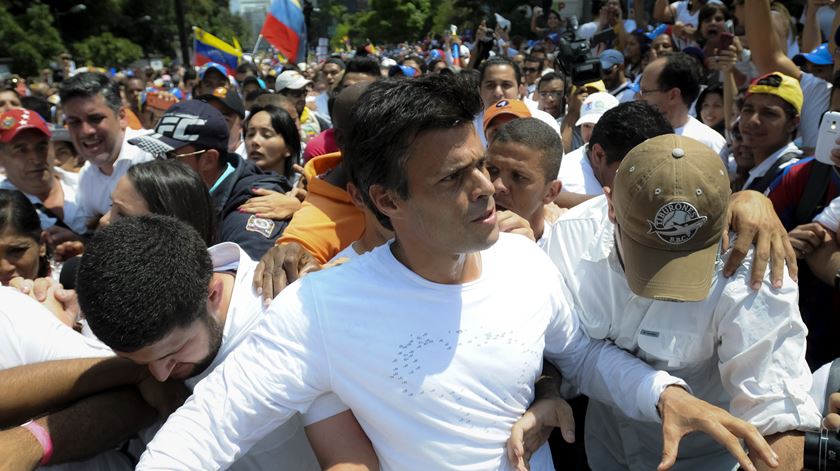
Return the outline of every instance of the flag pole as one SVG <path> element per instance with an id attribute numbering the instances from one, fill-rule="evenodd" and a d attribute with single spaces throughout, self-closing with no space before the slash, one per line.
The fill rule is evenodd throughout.
<path id="1" fill-rule="evenodd" d="M 252 56 L 256 56 L 259 46 L 264 35 L 260 34 L 257 39 L 255 43 L 253 51 Z"/>

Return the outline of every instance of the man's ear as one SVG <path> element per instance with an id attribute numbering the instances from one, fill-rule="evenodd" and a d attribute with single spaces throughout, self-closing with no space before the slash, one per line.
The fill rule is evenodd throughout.
<path id="1" fill-rule="evenodd" d="M 392 219 L 396 216 L 399 217 L 400 207 L 399 203 L 401 200 L 397 198 L 393 191 L 385 188 L 380 185 L 372 185 L 369 189 L 369 196 L 373 203 L 382 214 Z"/>
<path id="2" fill-rule="evenodd" d="M 217 312 L 222 300 L 224 288 L 222 281 L 215 276 L 211 276 L 208 287 L 208 298 L 207 302 L 208 306 L 208 312 Z"/>
<path id="3" fill-rule="evenodd" d="M 200 173 L 208 171 L 217 171 L 221 166 L 220 157 L 219 151 L 215 149 L 209 149 L 204 153 L 200 155 L 199 154 L 198 165 Z"/>
<path id="4" fill-rule="evenodd" d="M 560 193 L 562 189 L 562 184 L 560 180 L 552 180 L 548 185 L 545 193 L 543 199 L 543 205 L 548 204 L 554 201 Z"/>
<path id="5" fill-rule="evenodd" d="M 119 121 L 120 127 L 123 131 L 124 130 L 128 127 L 128 120 L 125 107 L 124 106 L 120 106 L 117 116 Z"/>
<path id="6" fill-rule="evenodd" d="M 353 203 L 356 207 L 362 210 L 368 209 L 362 197 L 362 195 L 358 188 L 352 182 L 348 182 L 346 188 L 347 191 L 350 196 Z"/>
<path id="7" fill-rule="evenodd" d="M 800 115 L 796 115 L 795 117 L 788 122 L 787 126 L 787 130 L 786 130 L 789 135 L 792 135 L 794 132 L 800 125 L 801 116 Z"/>
<path id="8" fill-rule="evenodd" d="M 524 82 L 519 85 L 518 90 L 519 96 L 518 94 L 518 99 L 523 101 L 527 94 L 527 87 Z"/>

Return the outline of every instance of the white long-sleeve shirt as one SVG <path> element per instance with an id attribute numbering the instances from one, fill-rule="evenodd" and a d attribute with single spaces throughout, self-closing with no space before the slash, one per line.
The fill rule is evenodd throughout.
<path id="1" fill-rule="evenodd" d="M 806 330 L 798 311 L 796 284 L 786 275 L 781 290 L 773 289 L 768 275 L 759 291 L 749 288 L 752 254 L 748 254 L 743 264 L 729 280 L 722 275 L 723 261 L 719 259 L 708 298 L 700 302 L 665 302 L 636 296 L 629 288 L 615 249 L 614 226 L 608 221 L 606 197 L 597 197 L 566 212 L 555 224 L 545 250 L 558 266 L 575 297 L 584 329 L 594 338 L 607 339 L 658 369 L 666 371 L 685 380 L 695 396 L 720 407 L 754 425 L 764 436 L 785 431 L 819 429 L 821 415 L 809 393 L 812 376 L 804 358 Z M 662 435 L 660 427 L 632 419 L 621 411 L 597 400 L 590 401 L 586 424 L 586 443 L 591 469 L 655 469 L 661 459 Z M 681 441 L 677 470 L 731 469 L 737 463 L 729 453 L 705 434 L 691 434 Z"/>
<path id="2" fill-rule="evenodd" d="M 591 341 L 580 328 L 553 264 L 532 241 L 517 235 L 501 234 L 498 242 L 481 253 L 482 271 L 479 280 L 457 285 L 438 285 L 422 278 L 394 259 L 389 243 L 336 268 L 312 274 L 285 289 L 273 302 L 268 316 L 252 335 L 198 386 L 190 400 L 168 419 L 141 459 L 137 469 L 223 469 L 267 432 L 287 420 L 296 411 L 305 411 L 315 398 L 331 390 L 351 408 L 376 450 L 383 470 L 510 470 L 503 449 L 512 427 L 533 400 L 535 380 L 541 372 L 543 353 L 555 362 L 563 374 L 593 397 L 611 403 L 638 420 L 658 421 L 656 402 L 664 387 L 681 381 L 652 368 L 609 343 Z M 554 469 L 545 446 L 530 461 L 533 470 Z"/>

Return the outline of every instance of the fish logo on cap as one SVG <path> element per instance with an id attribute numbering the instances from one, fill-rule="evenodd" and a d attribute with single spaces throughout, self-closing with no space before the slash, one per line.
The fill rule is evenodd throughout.
<path id="1" fill-rule="evenodd" d="M 653 221 L 647 220 L 649 227 L 648 234 L 652 233 L 656 233 L 661 240 L 672 245 L 679 245 L 689 241 L 708 220 L 708 216 L 700 216 L 695 207 L 689 203 L 685 202 L 671 202 L 659 208 Z"/>

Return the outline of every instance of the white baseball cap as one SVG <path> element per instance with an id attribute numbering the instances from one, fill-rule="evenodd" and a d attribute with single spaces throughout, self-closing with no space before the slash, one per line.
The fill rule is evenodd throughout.
<path id="1" fill-rule="evenodd" d="M 588 96 L 582 104 L 580 114 L 580 118 L 576 121 L 575 126 L 579 126 L 583 124 L 596 124 L 602 115 L 607 111 L 619 105 L 619 100 L 609 93 L 603 92 L 598 92 Z"/>
<path id="2" fill-rule="evenodd" d="M 312 82 L 304 77 L 298 72 L 294 70 L 285 70 L 277 78 L 275 82 L 275 90 L 279 92 L 285 89 L 289 89 L 298 90 L 304 87 L 308 84 Z"/>

